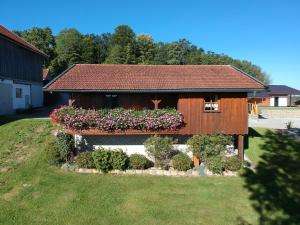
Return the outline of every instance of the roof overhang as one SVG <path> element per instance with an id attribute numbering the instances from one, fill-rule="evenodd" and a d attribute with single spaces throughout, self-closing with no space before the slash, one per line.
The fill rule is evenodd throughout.
<path id="1" fill-rule="evenodd" d="M 162 89 L 152 90 L 154 89 L 146 90 L 112 90 L 82 89 L 67 89 L 51 90 L 47 90 L 46 88 L 42 89 L 46 92 L 59 92 L 80 93 L 84 92 L 95 93 L 197 93 L 218 92 L 245 92 L 243 93 L 247 92 L 260 91 L 265 89 L 252 89 L 238 88 L 234 89 L 230 88 L 231 89 L 221 88 L 216 88 L 196 89 Z"/>

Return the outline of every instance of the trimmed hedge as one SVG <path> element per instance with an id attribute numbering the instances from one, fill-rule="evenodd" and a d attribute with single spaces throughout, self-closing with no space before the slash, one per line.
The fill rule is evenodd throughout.
<path id="1" fill-rule="evenodd" d="M 92 169 L 90 168 L 95 168 L 95 166 L 94 161 L 92 156 L 92 152 L 83 152 L 79 154 L 78 155 L 76 158 L 76 162 L 79 168 L 87 168 Z"/>
<path id="2" fill-rule="evenodd" d="M 129 158 L 126 153 L 125 153 L 120 149 L 114 149 L 116 150 L 111 150 L 111 157 L 110 161 L 112 169 L 119 170 L 124 170 L 128 168 L 129 162 Z"/>
<path id="3" fill-rule="evenodd" d="M 149 161 L 144 155 L 140 154 L 132 154 L 129 159 L 130 163 L 129 162 L 130 168 L 135 169 L 146 169 L 149 164 Z"/>
<path id="4" fill-rule="evenodd" d="M 216 174 L 222 174 L 224 170 L 225 164 L 223 157 L 219 156 L 215 156 L 215 157 L 208 158 L 206 162 L 207 162 L 208 169 L 212 172 Z"/>
<path id="5" fill-rule="evenodd" d="M 240 159 L 236 156 L 230 156 L 232 157 L 227 157 L 225 163 L 225 168 L 226 170 L 235 171 L 239 171 L 237 170 L 241 169 L 242 165 L 242 163 Z"/>
<path id="6" fill-rule="evenodd" d="M 126 153 L 125 153 L 120 149 L 109 149 L 99 148 L 92 153 L 92 157 L 96 168 L 101 171 L 105 173 L 109 172 L 109 171 L 114 169 L 117 170 L 125 170 L 128 168 L 129 162 L 129 158 Z"/>
<path id="7" fill-rule="evenodd" d="M 175 155 L 172 160 L 172 165 L 174 169 L 181 171 L 186 171 L 192 168 L 191 167 L 192 162 L 190 158 L 187 154 L 183 153 L 178 153 L 180 154 Z"/>

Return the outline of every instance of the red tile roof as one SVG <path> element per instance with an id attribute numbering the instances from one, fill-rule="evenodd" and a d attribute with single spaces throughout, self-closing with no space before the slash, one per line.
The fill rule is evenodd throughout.
<path id="1" fill-rule="evenodd" d="M 169 91 L 192 91 L 190 90 L 200 91 L 206 89 L 241 89 L 245 90 L 256 89 L 265 89 L 264 85 L 252 77 L 233 67 L 228 65 L 133 65 L 99 64 L 76 64 L 48 84 L 45 88 L 50 91 L 133 91 L 137 91 L 141 90 L 146 91 L 160 90 Z"/>
<path id="2" fill-rule="evenodd" d="M 15 42 L 25 48 L 31 51 L 39 54 L 45 57 L 49 57 L 47 55 L 40 50 L 35 47 L 20 37 L 16 34 L 12 32 L 6 28 L 4 26 L 0 25 L 0 35 L 4 36 L 9 39 Z"/>
<path id="3" fill-rule="evenodd" d="M 51 80 L 50 73 L 49 69 L 43 69 L 43 80 Z"/>

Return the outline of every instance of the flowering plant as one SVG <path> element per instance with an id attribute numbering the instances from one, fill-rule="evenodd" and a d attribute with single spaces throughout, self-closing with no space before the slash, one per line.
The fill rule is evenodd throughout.
<path id="1" fill-rule="evenodd" d="M 80 108 L 76 108 L 69 106 L 62 106 L 57 109 L 53 110 L 50 116 L 51 120 L 58 123 L 62 124 L 65 128 L 75 130 L 80 130 L 95 129 L 107 131 L 122 130 L 132 129 L 139 130 L 175 130 L 183 126 L 184 123 L 182 114 L 175 109 L 167 109 L 145 110 L 141 111 L 133 110 L 127 110 L 122 108 L 110 109 L 104 109 L 98 110 L 90 109 L 88 110 Z"/>

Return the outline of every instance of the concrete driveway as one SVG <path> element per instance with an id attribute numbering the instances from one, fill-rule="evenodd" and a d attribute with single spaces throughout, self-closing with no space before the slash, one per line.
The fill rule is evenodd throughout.
<path id="1" fill-rule="evenodd" d="M 286 124 L 290 121 L 293 123 L 292 126 L 292 127 L 296 128 L 300 128 L 300 118 L 257 118 L 249 118 L 248 125 L 249 123 L 249 127 L 260 127 L 276 129 L 284 129 L 286 128 Z"/>

